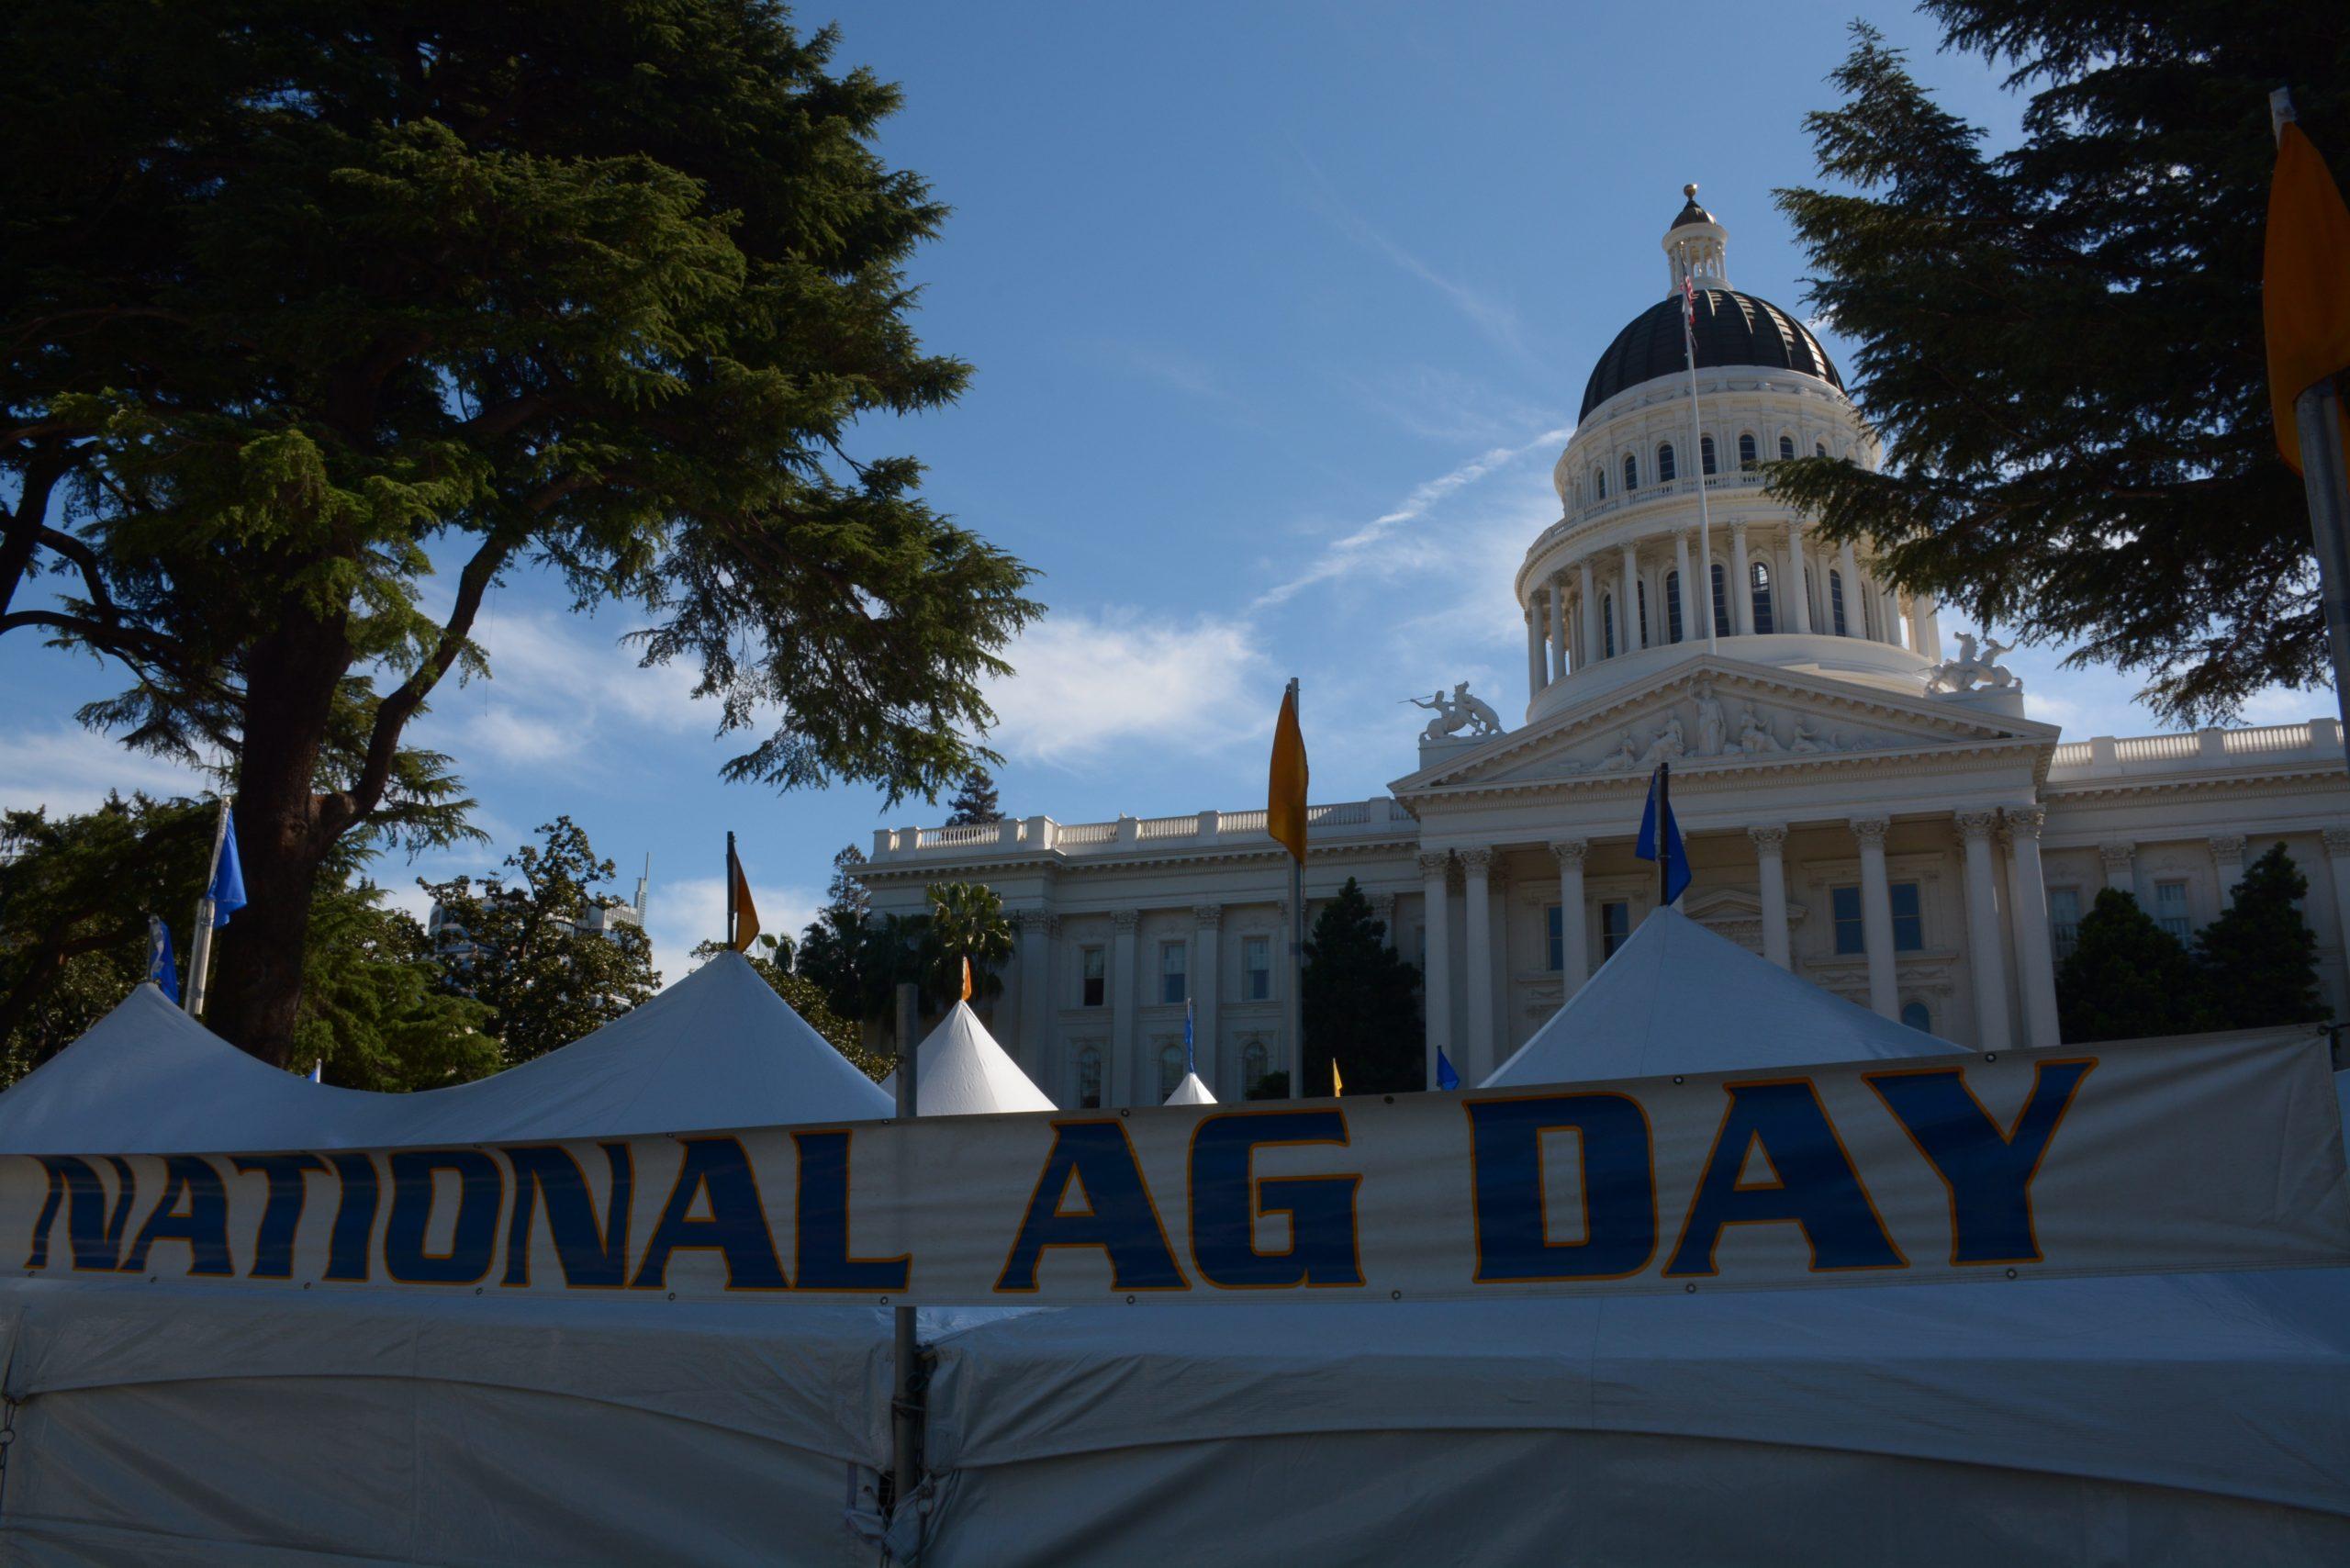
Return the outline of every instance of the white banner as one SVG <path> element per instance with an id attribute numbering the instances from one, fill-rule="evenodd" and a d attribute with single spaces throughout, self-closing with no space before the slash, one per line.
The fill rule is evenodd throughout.
<path id="1" fill-rule="evenodd" d="M 388 1288 L 453 1295 L 630 1290 L 677 1299 L 751 1293 L 902 1304 L 1203 1302 L 1651 1292 L 2330 1265 L 2350 1262 L 2350 1212 L 2339 1113 L 2322 1041 L 2304 1039 L 1923 1058 L 1760 1075 L 1704 1075 L 1533 1089 L 778 1128 L 531 1145 L 143 1156 L 9 1157 L 0 1162 L 0 1246 L 16 1246 L 27 1272 L 204 1281 L 252 1289 Z"/>

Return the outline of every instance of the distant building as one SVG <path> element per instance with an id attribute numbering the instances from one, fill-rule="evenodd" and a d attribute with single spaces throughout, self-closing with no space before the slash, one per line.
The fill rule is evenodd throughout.
<path id="1" fill-rule="evenodd" d="M 2221 912 L 2248 859 L 2281 839 L 2310 880 L 2325 995 L 2347 1014 L 2344 934 L 2350 929 L 2350 791 L 2337 721 L 2069 743 L 2034 717 L 1994 644 L 1960 633 L 1948 658 L 1936 603 L 1883 582 L 1866 548 L 1821 546 L 1799 516 L 1764 495 L 1759 464 L 1800 454 L 1834 454 L 1874 468 L 1881 454 L 1821 346 L 1797 318 L 1728 285 L 1725 232 L 1692 189 L 1664 238 L 1672 291 L 1620 330 L 1589 376 L 1576 429 L 1552 471 L 1561 514 L 1531 542 L 1513 584 L 1524 620 L 1528 700 L 1514 730 L 1462 687 L 1433 690 L 1416 765 L 1378 799 L 1315 806 L 1305 887 L 1310 904 L 1354 876 L 1427 983 L 1427 1035 L 1473 1084 L 1531 1035 L 1655 905 L 1656 872 L 1631 851 L 1652 766 L 1667 759 L 1695 875 L 1684 912 L 1828 990 L 1945 1038 L 1985 1049 L 2059 1044 L 2053 972 L 2098 890 L 2121 888 L 2182 939 Z M 970 827 L 882 830 L 862 870 L 877 913 L 915 913 L 928 882 L 970 879 L 996 888 L 1019 927 L 994 1029 L 1062 1106 L 1157 1103 L 1181 1080 L 1184 1002 L 1196 1005 L 1199 1073 L 1226 1100 L 1292 1058 L 1283 1030 L 1287 864 L 1251 810 L 1070 825 L 1042 816 Z M 1693 440 L 1681 300 L 1691 285 L 1703 428 Z"/>

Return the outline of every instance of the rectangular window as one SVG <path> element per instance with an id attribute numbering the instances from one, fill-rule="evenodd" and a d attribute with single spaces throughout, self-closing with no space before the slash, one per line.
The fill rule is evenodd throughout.
<path id="1" fill-rule="evenodd" d="M 2162 929 L 2183 942 L 2191 935 L 2191 923 L 2188 901 L 2188 883 L 2183 880 L 2157 881 L 2155 888 L 2155 917 Z"/>
<path id="2" fill-rule="evenodd" d="M 1857 955 L 1865 952 L 1864 929 L 1860 889 L 1855 885 L 1831 888 L 1831 906 L 1835 953 L 1839 955 Z"/>
<path id="3" fill-rule="evenodd" d="M 1099 1046 L 1088 1045 L 1079 1048 L 1076 1061 L 1077 1100 L 1079 1107 L 1089 1109 L 1099 1108 L 1102 1102 L 1102 1059 Z"/>
<path id="4" fill-rule="evenodd" d="M 1259 1002 L 1271 998 L 1270 945 L 1270 938 L 1263 935 L 1248 935 L 1243 940 L 1243 995 L 1245 1000 Z"/>
<path id="5" fill-rule="evenodd" d="M 1087 1007 L 1101 1007 L 1105 1002 L 1106 950 L 1099 946 L 1089 946 L 1080 948 L 1080 971 L 1081 979 L 1080 1005 Z"/>
<path id="6" fill-rule="evenodd" d="M 1893 882 L 1889 888 L 1895 949 L 1897 953 L 1921 951 L 1924 946 L 1922 926 L 1920 886 L 1916 881 Z"/>
<path id="7" fill-rule="evenodd" d="M 1550 972 L 1560 972 L 1563 970 L 1562 906 L 1554 904 L 1546 907 L 1547 952 L 1546 968 Z"/>
<path id="8" fill-rule="evenodd" d="M 1627 901 L 1604 902 L 1600 906 L 1603 940 L 1603 958 L 1612 958 L 1629 935 L 1629 905 Z"/>
<path id="9" fill-rule="evenodd" d="M 1164 1003 L 1181 1004 L 1187 998 L 1187 972 L 1188 945 L 1181 941 L 1161 942 L 1159 950 L 1161 984 L 1160 1001 Z"/>
<path id="10" fill-rule="evenodd" d="M 2053 955 L 2060 963 L 2071 955 L 2076 944 L 2080 913 L 2080 896 L 2077 888 L 2049 889 L 2047 896 Z"/>

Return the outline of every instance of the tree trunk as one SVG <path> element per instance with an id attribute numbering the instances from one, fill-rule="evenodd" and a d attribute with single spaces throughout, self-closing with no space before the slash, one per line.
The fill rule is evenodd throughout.
<path id="1" fill-rule="evenodd" d="M 253 646 L 248 664 L 245 720 L 234 803 L 237 840 L 247 902 L 218 935 L 205 1023 L 258 1058 L 282 1067 L 289 1055 L 301 997 L 309 909 L 319 870 L 332 843 L 320 821 L 318 770 L 329 731 L 335 689 L 352 661 L 343 622 L 294 617 Z"/>

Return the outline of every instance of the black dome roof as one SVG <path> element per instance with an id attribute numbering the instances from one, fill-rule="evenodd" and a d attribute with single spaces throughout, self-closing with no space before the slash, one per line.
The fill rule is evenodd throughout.
<path id="1" fill-rule="evenodd" d="M 1843 390 L 1840 375 L 1812 333 L 1798 320 L 1766 301 L 1732 290 L 1707 289 L 1695 294 L 1695 358 L 1699 367 L 1750 366 L 1791 370 L 1818 377 Z M 1652 379 L 1684 372 L 1681 301 L 1676 294 L 1654 305 L 1626 325 L 1600 357 L 1584 389 L 1579 419 L 1618 392 Z"/>

